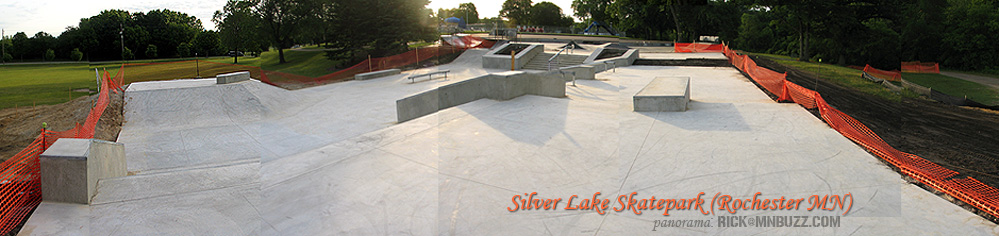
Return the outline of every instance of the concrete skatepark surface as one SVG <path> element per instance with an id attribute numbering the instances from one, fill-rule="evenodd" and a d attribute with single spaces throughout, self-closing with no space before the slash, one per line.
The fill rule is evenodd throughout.
<path id="1" fill-rule="evenodd" d="M 253 80 L 217 86 L 212 79 L 141 83 L 132 84 L 126 93 L 126 122 L 117 142 L 124 144 L 130 176 L 101 180 L 92 207 L 68 207 L 55 203 L 43 203 L 24 229 L 39 229 L 48 224 L 74 225 L 35 234 L 150 235 L 277 235 L 460 234 L 464 235 L 537 234 L 632 235 L 639 234 L 837 234 L 888 235 L 911 234 L 987 235 L 999 233 L 996 225 L 920 188 L 904 182 L 898 174 L 797 105 L 774 102 L 734 68 L 634 66 L 598 73 L 595 80 L 580 80 L 566 88 L 566 99 L 526 95 L 508 101 L 478 100 L 396 125 L 395 101 L 415 93 L 500 70 L 481 69 L 482 50 L 470 50 L 450 64 L 366 81 L 351 81 L 293 91 L 281 90 Z M 702 192 L 749 199 L 758 191 L 761 198 L 806 198 L 812 195 L 851 194 L 854 202 L 840 227 L 820 228 L 652 228 L 655 220 L 711 220 L 714 227 L 717 217 L 678 209 L 666 217 L 654 209 L 639 215 L 627 211 L 539 210 L 510 211 L 512 197 L 534 192 L 541 198 L 586 199 L 599 192 L 616 206 L 616 196 L 636 192 L 639 198 L 691 198 Z M 632 96 L 657 76 L 690 76 L 690 109 L 681 113 L 632 111 Z M 840 216 L 842 211 L 744 211 L 718 216 Z M 449 79 L 409 83 L 407 75 L 450 69 Z"/>

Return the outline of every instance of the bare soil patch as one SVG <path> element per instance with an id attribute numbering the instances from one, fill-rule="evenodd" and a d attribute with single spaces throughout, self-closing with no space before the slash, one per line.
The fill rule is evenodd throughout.
<path id="1" fill-rule="evenodd" d="M 44 105 L 29 107 L 19 107 L 0 110 L 0 160 L 5 160 L 13 156 L 29 145 L 40 133 L 44 121 L 50 130 L 61 131 L 72 129 L 78 123 L 82 125 L 99 96 L 95 95 L 81 97 L 65 103 L 52 105 Z M 110 103 L 98 123 L 96 131 L 95 138 L 104 140 L 115 141 L 120 131 L 123 121 L 123 93 L 112 93 Z"/>

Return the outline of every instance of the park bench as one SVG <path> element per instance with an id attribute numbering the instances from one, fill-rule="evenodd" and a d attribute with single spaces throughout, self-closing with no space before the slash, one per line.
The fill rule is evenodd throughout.
<path id="1" fill-rule="evenodd" d="M 443 74 L 445 79 L 447 78 L 447 74 L 451 71 L 449 70 L 441 70 L 443 71 L 438 71 L 427 73 L 410 76 L 407 78 L 412 81 L 411 82 L 411 83 L 415 83 L 415 79 L 426 76 L 427 78 L 428 76 L 428 80 L 432 80 L 434 74 Z"/>
<path id="2" fill-rule="evenodd" d="M 689 77 L 658 77 L 653 80 L 633 97 L 634 111 L 638 112 L 685 111 L 690 100 Z"/>

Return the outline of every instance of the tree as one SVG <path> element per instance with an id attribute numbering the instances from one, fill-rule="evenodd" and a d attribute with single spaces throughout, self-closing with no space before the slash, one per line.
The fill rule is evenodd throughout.
<path id="1" fill-rule="evenodd" d="M 148 39 L 147 43 L 138 45 L 144 47 L 148 44 L 155 44 L 159 50 L 159 55 L 168 56 L 177 56 L 176 48 L 182 43 L 189 42 L 200 32 L 204 30 L 200 20 L 195 17 L 182 13 L 164 9 L 165 10 L 153 10 L 146 13 L 136 13 L 133 17 L 136 24 L 143 30 L 148 33 Z M 127 34 L 127 36 L 135 36 L 132 34 Z"/>
<path id="2" fill-rule="evenodd" d="M 551 2 L 543 1 L 545 2 L 540 2 L 532 6 L 530 12 L 530 22 L 531 24 L 547 26 L 555 26 L 566 27 L 570 26 L 573 22 L 572 18 L 564 15 L 560 7 Z"/>
<path id="3" fill-rule="evenodd" d="M 157 46 L 153 44 L 149 44 L 146 49 L 145 54 L 147 58 L 156 58 L 158 57 Z"/>
<path id="4" fill-rule="evenodd" d="M 995 43 L 999 38 L 999 4 L 991 1 L 969 0 L 950 0 L 951 5 L 944 13 L 945 21 L 944 25 L 945 29 L 942 33 L 942 43 L 946 50 L 942 57 L 944 66 L 974 70 L 995 69 L 999 63 L 999 47 Z"/>
<path id="5" fill-rule="evenodd" d="M 574 0 L 572 4 L 572 8 L 574 9 L 574 15 L 578 18 L 583 21 L 591 21 L 606 22 L 610 17 L 607 13 L 607 8 L 612 4 L 613 0 Z"/>
<path id="6" fill-rule="evenodd" d="M 949 7 L 946 0 L 917 0 L 915 3 L 902 6 L 902 27 L 900 40 L 902 44 L 902 59 L 908 61 L 938 61 L 944 52 L 941 43 L 944 30 L 945 17 L 944 12 Z"/>
<path id="7" fill-rule="evenodd" d="M 125 60 L 134 59 L 134 55 L 131 49 L 127 47 L 125 47 L 122 54 L 124 56 L 122 56 Z"/>
<path id="8" fill-rule="evenodd" d="M 254 48 L 259 48 L 266 43 L 260 42 L 258 33 L 260 29 L 260 16 L 252 8 L 260 3 L 256 0 L 229 0 L 223 10 L 215 12 L 213 19 L 217 26 L 222 44 L 224 48 L 234 51 L 248 51 Z M 238 56 L 233 54 L 233 64 L 238 63 Z"/>
<path id="9" fill-rule="evenodd" d="M 192 47 L 191 43 L 185 42 L 186 43 L 181 43 L 178 47 L 177 51 L 181 58 L 182 57 L 188 57 L 192 55 Z"/>
<path id="10" fill-rule="evenodd" d="M 221 55 L 224 53 L 221 45 L 221 41 L 219 35 L 216 31 L 203 31 L 198 33 L 193 42 L 193 48 L 195 53 L 202 56 L 210 56 Z"/>
<path id="11" fill-rule="evenodd" d="M 416 41 L 432 41 L 439 37 L 431 26 L 435 21 L 426 9 L 427 0 L 385 0 L 377 5 L 365 0 L 343 0 L 334 2 L 333 10 L 328 13 L 339 32 L 333 35 L 330 42 L 326 47 L 330 49 L 327 53 L 327 57 L 332 60 L 341 60 L 348 64 L 358 62 L 369 56 L 376 57 L 394 55 L 408 50 L 407 42 Z M 380 19 L 375 21 L 370 19 Z"/>
<path id="12" fill-rule="evenodd" d="M 45 51 L 44 58 L 46 61 L 50 61 L 54 60 L 55 56 L 55 51 L 52 49 L 48 49 Z"/>
<path id="13" fill-rule="evenodd" d="M 80 48 L 74 48 L 70 53 L 70 59 L 74 61 L 78 61 L 82 60 L 83 56 L 83 53 L 78 49 Z"/>
<path id="14" fill-rule="evenodd" d="M 13 60 L 13 56 L 9 53 L 3 53 L 2 57 L 4 62 L 11 61 Z"/>
<path id="15" fill-rule="evenodd" d="M 11 40 L 12 44 L 12 53 L 11 53 L 13 57 L 18 58 L 23 61 L 24 55 L 29 52 L 27 51 L 29 47 L 28 43 L 29 39 L 24 32 L 18 32 L 13 36 Z"/>
<path id="16" fill-rule="evenodd" d="M 56 38 L 47 33 L 43 32 L 38 32 L 32 37 L 27 41 L 27 52 L 25 56 L 32 58 L 37 58 L 46 59 L 45 57 L 48 50 L 55 46 Z"/>
<path id="17" fill-rule="evenodd" d="M 461 3 L 458 8 L 446 9 L 438 9 L 437 18 L 441 20 L 451 17 L 455 17 L 459 18 L 464 19 L 467 24 L 475 24 L 480 22 L 477 10 L 473 3 L 469 2 L 470 3 Z"/>
<path id="18" fill-rule="evenodd" d="M 506 18 L 514 25 L 521 25 L 530 24 L 533 22 L 530 22 L 531 10 L 533 4 L 531 0 L 506 0 L 503 4 L 499 15 Z"/>
<path id="19" fill-rule="evenodd" d="M 299 27 L 307 24 L 317 5 L 309 5 L 317 2 L 306 0 L 264 0 L 256 9 L 257 13 L 261 16 L 263 29 L 270 42 L 271 46 L 277 48 L 279 53 L 279 63 L 287 63 L 282 49 L 293 46 L 295 37 L 303 30 Z"/>

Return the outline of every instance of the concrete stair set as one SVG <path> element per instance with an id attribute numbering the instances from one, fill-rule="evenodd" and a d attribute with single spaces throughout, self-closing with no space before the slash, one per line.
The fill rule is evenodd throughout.
<path id="1" fill-rule="evenodd" d="M 562 67 L 573 66 L 582 64 L 586 60 L 588 56 L 582 55 L 560 54 L 558 58 L 552 61 L 552 69 L 557 69 Z M 548 60 L 556 53 L 543 53 L 538 55 L 529 61 L 522 69 L 535 70 L 549 70 L 549 64 Z M 556 60 L 558 64 L 556 68 Z"/>

